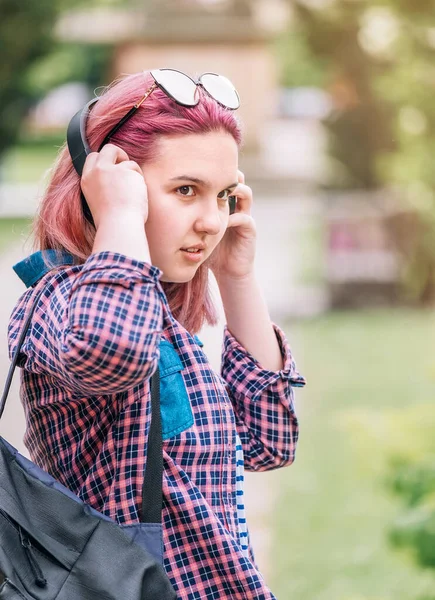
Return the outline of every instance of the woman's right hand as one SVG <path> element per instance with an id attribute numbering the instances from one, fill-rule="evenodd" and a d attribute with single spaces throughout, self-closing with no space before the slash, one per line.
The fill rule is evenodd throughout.
<path id="1" fill-rule="evenodd" d="M 92 214 L 96 228 L 98 229 L 102 216 L 133 215 L 144 224 L 148 217 L 148 203 L 147 188 L 142 170 L 136 162 L 130 160 L 126 152 L 114 144 L 106 144 L 100 152 L 93 152 L 88 155 L 84 166 L 81 184 L 83 192 Z"/>

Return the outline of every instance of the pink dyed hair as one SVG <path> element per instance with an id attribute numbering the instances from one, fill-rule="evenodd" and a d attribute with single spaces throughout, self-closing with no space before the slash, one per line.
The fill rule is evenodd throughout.
<path id="1" fill-rule="evenodd" d="M 130 158 L 141 165 L 155 158 L 159 137 L 167 135 L 194 134 L 224 131 L 232 135 L 240 148 L 241 142 L 241 132 L 239 123 L 233 111 L 224 108 L 199 88 L 201 99 L 197 106 L 189 108 L 178 105 L 157 87 L 150 95 L 131 119 L 113 137 L 111 141 L 126 151 Z M 34 244 L 35 250 L 53 249 L 67 251 L 75 257 L 76 264 L 82 264 L 92 252 L 95 230 L 84 217 L 81 205 L 79 177 L 75 171 L 66 145 L 64 145 L 54 166 L 51 178 L 33 225 Z M 149 72 L 140 72 L 117 80 L 107 88 L 92 110 L 88 119 L 87 136 L 91 148 L 98 148 L 107 133 L 142 96 L 154 81 Z M 193 279 L 187 283 L 174 283 L 162 282 L 173 315 L 191 333 L 197 333 L 204 323 L 216 324 L 217 314 L 211 298 L 208 284 L 209 264 L 205 263 L 198 268 Z"/>

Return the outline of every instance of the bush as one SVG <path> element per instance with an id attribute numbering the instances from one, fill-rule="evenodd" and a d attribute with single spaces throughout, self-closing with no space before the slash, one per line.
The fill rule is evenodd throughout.
<path id="1" fill-rule="evenodd" d="M 435 456 L 431 456 L 428 463 L 407 464 L 399 461 L 396 466 L 391 466 L 391 473 L 387 480 L 392 490 L 403 498 L 409 507 L 413 507 L 417 505 L 427 497 L 435 493 Z"/>
<path id="2" fill-rule="evenodd" d="M 396 547 L 406 547 L 410 549 L 413 556 L 422 567 L 435 569 L 435 494 L 425 499 L 422 503 L 412 508 L 408 508 L 395 522 L 390 531 L 390 540 Z"/>
<path id="3" fill-rule="evenodd" d="M 381 413 L 370 411 L 349 411 L 344 422 L 353 429 L 355 441 L 364 449 L 369 442 L 379 459 L 375 465 L 367 463 L 368 467 L 374 469 L 384 482 L 387 489 L 398 496 L 405 507 L 398 518 L 390 524 L 388 536 L 391 544 L 397 548 L 407 549 L 415 561 L 423 568 L 435 569 L 435 405 L 420 405 L 405 409 L 385 411 Z M 426 597 L 418 600 L 435 600 L 435 598 Z M 373 461 L 371 453 L 366 459 Z"/>

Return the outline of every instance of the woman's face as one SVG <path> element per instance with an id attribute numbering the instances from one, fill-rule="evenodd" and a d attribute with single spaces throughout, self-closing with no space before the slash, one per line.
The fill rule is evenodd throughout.
<path id="1" fill-rule="evenodd" d="M 228 199 L 238 182 L 238 147 L 232 136 L 225 132 L 214 132 L 205 134 L 192 134 L 162 137 L 159 141 L 157 159 L 142 166 L 148 190 L 149 214 L 145 227 L 151 255 L 152 264 L 158 267 L 163 273 L 161 280 L 171 282 L 187 282 L 191 280 L 199 267 L 211 254 L 224 235 L 229 217 L 229 203 Z M 198 252 L 187 252 L 198 247 Z"/>

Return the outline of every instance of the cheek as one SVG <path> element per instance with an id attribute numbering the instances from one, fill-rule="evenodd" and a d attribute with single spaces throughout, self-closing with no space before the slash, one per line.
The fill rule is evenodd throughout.
<path id="1" fill-rule="evenodd" d="M 146 229 L 152 234 L 157 235 L 164 230 L 170 227 L 170 222 L 173 217 L 173 211 L 169 205 L 164 194 L 153 195 L 155 194 L 149 194 L 148 205 L 148 218 L 146 224 Z"/>
<path id="2" fill-rule="evenodd" d="M 157 210 L 149 211 L 149 216 L 147 221 L 145 224 L 145 231 L 151 255 L 154 261 L 160 260 L 162 254 L 167 249 L 172 237 L 173 239 L 173 232 L 171 236 L 171 224 L 163 211 Z"/>

